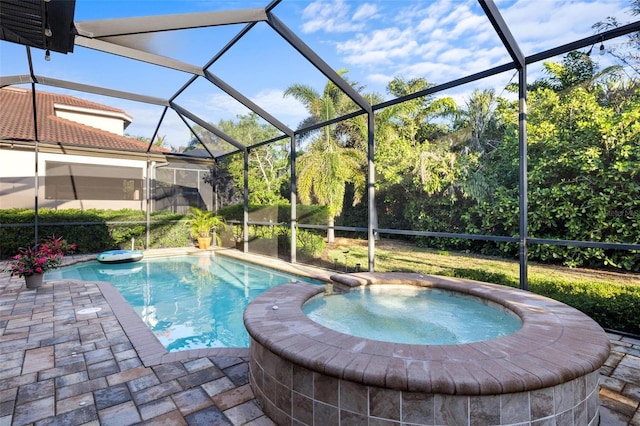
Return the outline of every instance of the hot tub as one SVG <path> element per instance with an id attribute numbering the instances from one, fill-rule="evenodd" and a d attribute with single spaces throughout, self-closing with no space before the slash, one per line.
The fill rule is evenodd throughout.
<path id="1" fill-rule="evenodd" d="M 250 303 L 245 312 L 244 321 L 250 336 L 250 380 L 253 390 L 265 413 L 278 424 L 336 424 L 351 425 L 377 421 L 385 424 L 440 425 L 444 424 L 467 425 L 555 424 L 594 425 L 599 423 L 598 371 L 609 355 L 609 340 L 600 326 L 584 314 L 562 303 L 518 289 L 467 280 L 403 273 L 360 273 L 332 276 L 337 286 L 400 284 L 426 286 L 469 294 L 501 305 L 517 314 L 522 319 L 522 327 L 512 334 L 494 339 L 460 345 L 422 345 L 377 341 L 341 333 L 322 326 L 308 318 L 301 309 L 305 302 L 326 289 L 299 283 L 286 284 L 265 292 Z"/>

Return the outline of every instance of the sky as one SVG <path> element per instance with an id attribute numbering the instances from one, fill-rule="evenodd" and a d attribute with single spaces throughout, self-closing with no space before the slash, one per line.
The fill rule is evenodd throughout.
<path id="1" fill-rule="evenodd" d="M 386 86 L 394 77 L 413 78 L 422 77 L 433 83 L 441 84 L 463 76 L 510 62 L 510 58 L 476 0 L 438 0 L 420 1 L 386 0 L 282 0 L 271 12 L 335 70 L 347 70 L 346 77 L 364 87 L 367 93 L 375 92 L 387 98 Z M 308 114 L 303 105 L 291 97 L 284 97 L 283 92 L 294 84 L 306 84 L 321 93 L 328 80 L 265 23 L 259 23 L 208 69 L 294 130 Z M 596 33 L 592 25 L 613 16 L 622 24 L 635 20 L 628 11 L 631 0 L 494 0 L 524 54 L 528 56 Z M 32 48 L 34 74 L 80 83 L 169 99 L 191 78 L 187 73 L 166 69 L 75 45 L 74 52 L 66 55 L 52 52 L 50 61 L 44 62 L 44 52 Z M 76 0 L 74 22 L 145 16 L 262 8 L 268 4 L 268 0 Z M 132 42 L 138 47 L 200 67 L 212 59 L 245 25 L 240 24 L 219 27 L 166 32 L 153 36 L 137 36 Z M 199 78 L 176 98 L 175 102 L 210 123 L 232 119 L 249 111 L 203 78 Z M 152 137 L 164 108 L 142 103 L 37 85 L 38 90 L 64 93 L 125 110 L 134 120 L 126 131 L 128 135 Z M 0 76 L 30 74 L 24 46 L 0 40 Z M 192 136 L 178 115 L 169 110 L 158 132 L 170 147 L 184 146 Z M 467 85 L 438 95 L 453 97 L 461 105 L 474 88 L 494 88 L 499 95 L 511 80 L 517 81 L 513 70 L 472 85 Z M 544 72 L 540 63 L 527 70 L 530 82 Z M 593 56 L 604 67 L 612 58 Z M 605 47 L 613 47 L 624 40 L 610 40 Z"/>

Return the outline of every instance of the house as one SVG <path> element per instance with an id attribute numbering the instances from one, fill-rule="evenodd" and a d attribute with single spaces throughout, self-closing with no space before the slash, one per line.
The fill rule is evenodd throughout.
<path id="1" fill-rule="evenodd" d="M 125 129 L 133 119 L 122 110 L 71 96 L 36 90 L 34 99 L 31 89 L 10 86 L 0 88 L 0 209 L 15 208 L 34 208 L 37 193 L 38 207 L 65 208 L 147 209 L 145 179 L 154 177 L 156 165 L 165 162 L 165 149 L 153 146 L 148 152 L 148 143 L 124 136 Z"/>

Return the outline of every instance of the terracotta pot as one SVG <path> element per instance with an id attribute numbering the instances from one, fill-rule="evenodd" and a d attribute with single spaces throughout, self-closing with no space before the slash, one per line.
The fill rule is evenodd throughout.
<path id="1" fill-rule="evenodd" d="M 197 239 L 199 248 L 202 249 L 207 249 L 210 247 L 211 243 L 212 237 L 198 237 Z"/>
<path id="2" fill-rule="evenodd" d="M 23 277 L 25 278 L 26 287 L 31 289 L 34 288 L 38 288 L 42 286 L 43 282 L 44 274 L 41 274 L 37 273 L 32 275 Z"/>

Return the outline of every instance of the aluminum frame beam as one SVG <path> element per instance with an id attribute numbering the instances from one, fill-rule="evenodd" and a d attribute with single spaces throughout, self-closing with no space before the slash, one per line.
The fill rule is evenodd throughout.
<path id="1" fill-rule="evenodd" d="M 150 140 L 147 148 L 147 152 L 150 152 L 156 138 L 158 134 L 159 130 L 169 108 L 167 105 L 163 110 L 163 111 L 157 124 L 153 134 Z"/>
<path id="2" fill-rule="evenodd" d="M 203 71 L 201 67 L 176 60 L 171 58 L 118 44 L 113 41 L 104 41 L 99 39 L 89 38 L 82 36 L 77 36 L 75 42 L 76 45 L 103 52 L 113 54 L 127 58 L 136 60 L 167 68 L 169 68 L 195 75 L 203 76 Z"/>
<path id="3" fill-rule="evenodd" d="M 363 97 L 336 72 L 296 35 L 281 21 L 272 13 L 268 13 L 268 23 L 274 30 L 306 59 L 339 88 L 365 112 L 371 112 L 372 108 L 368 101 Z"/>
<path id="4" fill-rule="evenodd" d="M 102 87 L 83 84 L 36 75 L 32 76 L 26 75 L 20 75 L 18 76 L 0 77 L 0 87 L 12 84 L 17 84 L 36 83 L 48 86 L 61 88 L 111 97 L 118 98 L 150 104 L 164 106 L 169 106 L 169 101 L 161 98 L 104 88 Z"/>
<path id="5" fill-rule="evenodd" d="M 249 250 L 249 204 L 249 151 L 247 148 L 243 153 L 243 252 L 248 254 Z"/>
<path id="6" fill-rule="evenodd" d="M 526 62 L 529 64 L 541 61 L 579 49 L 629 34 L 633 32 L 640 31 L 640 20 L 633 22 L 596 35 L 591 36 L 541 52 L 531 55 L 526 58 Z"/>
<path id="7" fill-rule="evenodd" d="M 481 6 L 497 34 L 503 43 L 506 49 L 516 65 L 520 69 L 524 68 L 526 63 L 524 55 L 519 47 L 508 26 L 504 20 L 493 0 L 478 0 Z"/>
<path id="8" fill-rule="evenodd" d="M 267 21 L 267 13 L 263 8 L 241 10 L 162 15 L 128 18 L 83 21 L 74 23 L 78 34 L 91 38 L 108 37 L 115 36 L 188 29 L 255 22 Z"/>
<path id="9" fill-rule="evenodd" d="M 368 245 L 368 272 L 375 272 L 375 242 L 377 238 L 377 232 L 375 228 L 378 226 L 378 220 L 375 193 L 375 129 L 375 114 L 374 111 L 367 113 L 367 125 L 368 129 L 367 140 L 367 161 L 368 165 L 367 172 L 368 216 L 368 227 L 367 231 Z"/>
<path id="10" fill-rule="evenodd" d="M 34 83 L 34 79 L 29 75 L 16 75 L 12 76 L 8 76 L 0 77 L 0 88 L 8 86 L 17 84 L 21 84 Z"/>
<path id="11" fill-rule="evenodd" d="M 297 184 L 296 161 L 297 163 L 296 149 L 297 139 L 295 133 L 290 139 L 290 202 L 291 206 L 290 211 L 290 230 L 291 234 L 290 245 L 291 258 L 290 259 L 291 263 L 297 263 L 297 229 L 298 225 L 297 220 Z"/>
<path id="12" fill-rule="evenodd" d="M 398 98 L 377 104 L 373 106 L 374 110 L 382 109 L 394 105 L 413 99 L 433 94 L 479 80 L 514 69 L 514 65 L 512 63 L 508 63 L 483 71 L 438 85 Z"/>

